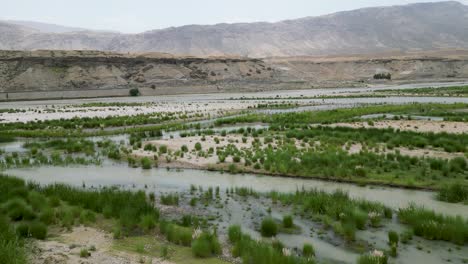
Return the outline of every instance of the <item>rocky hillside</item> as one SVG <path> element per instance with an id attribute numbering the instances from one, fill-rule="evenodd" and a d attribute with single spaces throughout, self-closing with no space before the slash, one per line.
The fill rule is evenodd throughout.
<path id="1" fill-rule="evenodd" d="M 0 51 L 0 89 L 3 99 L 22 99 L 27 94 L 36 98 L 69 97 L 120 96 L 129 94 L 129 89 L 136 88 L 140 89 L 143 94 L 171 94 L 197 92 L 212 92 L 228 90 L 232 87 L 242 87 L 246 89 L 257 84 L 267 85 L 276 81 L 276 73 L 261 60 L 237 57 L 189 57 L 173 56 L 169 54 L 153 53 L 133 55 L 95 51 Z"/>
<path id="2" fill-rule="evenodd" d="M 374 55 L 370 56 L 326 57 L 280 57 L 260 60 L 242 57 L 202 57 L 178 56 L 162 53 L 128 54 L 94 51 L 0 51 L 0 100 L 13 100 L 113 96 L 128 96 L 130 88 L 138 88 L 143 95 L 226 92 L 247 92 L 280 89 L 301 89 L 319 87 L 346 87 L 407 82 L 426 82 L 464 80 L 468 80 L 468 51 L 452 51 L 428 53 Z M 375 80 L 374 75 L 381 73 L 390 74 L 393 80 Z"/>
<path id="3" fill-rule="evenodd" d="M 44 49 L 86 49 L 125 52 L 166 52 L 176 54 L 187 54 L 199 56 L 234 54 L 252 57 L 317 55 L 368 53 L 395 51 L 418 51 L 455 48 L 468 48 L 468 7 L 455 1 L 445 2 L 414 4 L 401 6 L 369 8 L 317 17 L 310 17 L 273 23 L 245 23 L 204 26 L 195 25 L 151 31 L 133 35 L 104 32 L 87 31 L 55 33 L 41 31 L 32 28 L 31 23 L 13 24 L 6 22 L 0 23 L 0 49 L 19 49 L 23 50 Z"/>

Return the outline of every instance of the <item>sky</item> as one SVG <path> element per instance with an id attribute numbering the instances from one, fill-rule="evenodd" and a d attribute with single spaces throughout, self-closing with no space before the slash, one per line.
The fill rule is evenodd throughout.
<path id="1" fill-rule="evenodd" d="M 398 5 L 419 2 L 439 2 L 428 0 L 332 0 L 273 0 L 0 0 L 0 19 L 9 20 L 23 20 L 41 22 L 83 28 L 119 31 L 125 33 L 137 33 L 149 30 L 192 24 L 207 24 L 263 21 L 274 22 L 282 20 L 321 15 L 342 11 L 356 9 L 364 7 Z M 463 4 L 468 5 L 468 0 L 458 0 Z"/>

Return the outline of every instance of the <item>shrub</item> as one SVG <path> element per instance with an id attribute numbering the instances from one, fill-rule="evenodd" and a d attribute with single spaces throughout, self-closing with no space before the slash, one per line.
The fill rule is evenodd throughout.
<path id="1" fill-rule="evenodd" d="M 233 243 L 234 243 L 240 240 L 242 235 L 241 228 L 239 225 L 233 225 L 229 227 L 228 232 L 228 237 L 230 242 Z"/>
<path id="2" fill-rule="evenodd" d="M 368 253 L 361 255 L 358 259 L 357 263 L 360 264 L 387 264 L 388 260 L 388 258 L 383 251 L 375 250 Z"/>
<path id="3" fill-rule="evenodd" d="M 411 241 L 413 237 L 413 233 L 412 230 L 409 230 L 404 232 L 400 235 L 401 239 L 401 242 L 405 244 L 409 243 L 410 239 Z"/>
<path id="4" fill-rule="evenodd" d="M 448 202 L 452 203 L 456 203 L 461 202 L 468 200 L 468 185 L 466 185 L 459 183 L 453 183 L 455 184 L 447 185 L 443 186 L 439 191 L 437 197 L 439 200 Z"/>
<path id="5" fill-rule="evenodd" d="M 376 79 L 384 79 L 391 80 L 391 73 L 376 73 L 378 74 L 374 74 L 373 78 Z"/>
<path id="6" fill-rule="evenodd" d="M 49 197 L 49 202 L 50 206 L 54 207 L 54 208 L 59 206 L 60 204 L 60 199 L 56 196 L 54 195 Z"/>
<path id="7" fill-rule="evenodd" d="M 268 217 L 268 218 L 263 219 L 263 220 L 261 224 L 261 235 L 265 237 L 272 237 L 277 235 L 278 231 L 278 227 L 274 219 Z"/>
<path id="8" fill-rule="evenodd" d="M 191 198 L 190 202 L 190 206 L 193 207 L 195 207 L 197 203 L 197 199 L 195 198 Z"/>
<path id="9" fill-rule="evenodd" d="M 466 224 L 466 220 L 461 217 L 447 216 L 435 213 L 434 211 L 427 210 L 423 208 L 414 206 L 409 206 L 408 208 L 400 209 L 398 215 L 400 221 L 412 227 L 415 235 L 431 240 L 437 240 L 450 241 L 456 244 L 462 245 L 468 242 L 468 225 Z"/>
<path id="10" fill-rule="evenodd" d="M 96 220 L 96 215 L 92 212 L 88 210 L 82 210 L 79 217 L 80 223 L 84 224 L 87 223 L 94 223 Z"/>
<path id="11" fill-rule="evenodd" d="M 30 204 L 34 210 L 39 210 L 43 208 L 47 205 L 47 201 L 45 197 L 39 193 L 35 191 L 30 191 L 27 198 L 28 204 Z"/>
<path id="12" fill-rule="evenodd" d="M 303 256 L 309 258 L 315 256 L 315 251 L 312 245 L 310 244 L 304 244 L 303 247 Z"/>
<path id="13" fill-rule="evenodd" d="M 399 241 L 399 237 L 398 233 L 392 230 L 393 231 L 389 231 L 388 233 L 389 245 L 398 245 Z"/>
<path id="14" fill-rule="evenodd" d="M 156 220 L 155 216 L 150 214 L 146 214 L 146 215 L 141 216 L 140 226 L 145 230 L 148 231 L 154 229 L 156 225 Z"/>
<path id="15" fill-rule="evenodd" d="M 192 241 L 192 229 L 187 227 L 183 227 L 170 223 L 163 221 L 161 221 L 159 225 L 161 233 L 166 236 L 166 239 L 171 242 L 180 245 L 186 246 L 190 246 Z"/>
<path id="16" fill-rule="evenodd" d="M 102 211 L 103 215 L 106 219 L 108 219 L 112 217 L 112 207 L 108 205 L 104 206 L 104 207 Z"/>
<path id="17" fill-rule="evenodd" d="M 204 232 L 201 235 L 192 242 L 192 252 L 195 257 L 205 258 L 213 256 L 221 253 L 221 247 L 219 243 L 215 233 L 211 234 Z"/>
<path id="18" fill-rule="evenodd" d="M 390 250 L 389 255 L 395 258 L 396 256 L 397 258 L 398 253 L 397 246 L 396 244 L 392 244 L 390 247 Z"/>
<path id="19" fill-rule="evenodd" d="M 119 239 L 121 237 L 122 233 L 121 227 L 118 225 L 114 227 L 113 232 L 113 238 L 115 239 Z"/>
<path id="20" fill-rule="evenodd" d="M 160 257 L 164 259 L 167 259 L 169 255 L 169 249 L 167 245 L 163 245 L 161 248 Z"/>
<path id="21" fill-rule="evenodd" d="M 0 263 L 13 264 L 24 264 L 28 263 L 25 250 L 24 248 L 24 244 L 20 238 L 19 240 L 15 232 L 15 231 L 10 224 L 8 219 L 6 217 L 0 216 Z"/>
<path id="22" fill-rule="evenodd" d="M 146 157 L 145 157 L 141 159 L 142 168 L 145 169 L 151 169 L 152 167 L 152 162 L 150 158 Z"/>
<path id="23" fill-rule="evenodd" d="M 90 252 L 86 249 L 84 248 L 80 250 L 80 257 L 83 258 L 89 258 L 87 257 L 91 256 Z"/>
<path id="24" fill-rule="evenodd" d="M 290 215 L 288 215 L 283 217 L 283 227 L 286 228 L 292 228 L 294 225 L 293 221 L 293 217 Z"/>
<path id="25" fill-rule="evenodd" d="M 167 153 L 167 146 L 166 145 L 162 145 L 159 147 L 159 151 L 162 155 L 163 154 Z"/>
<path id="26" fill-rule="evenodd" d="M 29 226 L 28 224 L 24 222 L 20 222 L 16 227 L 16 234 L 20 237 L 29 237 L 30 235 L 29 230 Z"/>
<path id="27" fill-rule="evenodd" d="M 39 216 L 39 220 L 47 225 L 49 225 L 55 223 L 55 214 L 53 209 L 49 207 L 47 207 L 43 209 Z"/>
<path id="28" fill-rule="evenodd" d="M 129 95 L 132 96 L 139 96 L 140 94 L 140 92 L 138 88 L 133 88 L 129 90 Z"/>
<path id="29" fill-rule="evenodd" d="M 202 150 L 202 146 L 200 142 L 197 142 L 195 145 L 195 150 L 199 151 Z"/>
<path id="30" fill-rule="evenodd" d="M 23 199 L 19 198 L 13 198 L 1 206 L 2 211 L 3 211 L 9 216 L 12 221 L 29 220 L 33 220 L 36 216 L 33 210 L 32 209 Z"/>
<path id="31" fill-rule="evenodd" d="M 166 195 L 162 195 L 161 198 L 161 203 L 164 205 L 178 205 L 179 203 L 179 195 L 177 194 L 168 194 Z"/>
<path id="32" fill-rule="evenodd" d="M 29 223 L 29 232 L 31 237 L 38 239 L 43 240 L 46 238 L 47 234 L 47 226 L 44 224 L 40 222 L 36 221 Z"/>
<path id="33" fill-rule="evenodd" d="M 274 264 L 312 264 L 316 262 L 310 258 L 302 258 L 298 257 L 293 254 L 283 254 L 283 246 L 279 243 L 275 242 L 274 245 L 260 241 L 253 240 L 250 236 L 246 235 L 242 235 L 241 239 L 237 242 L 235 244 L 233 248 L 232 253 L 234 257 L 239 257 L 242 259 L 242 263 Z M 286 248 L 284 252 L 290 251 Z"/>
<path id="34" fill-rule="evenodd" d="M 184 152 L 188 152 L 188 147 L 186 145 L 182 145 L 184 146 L 181 146 L 181 151 Z"/>

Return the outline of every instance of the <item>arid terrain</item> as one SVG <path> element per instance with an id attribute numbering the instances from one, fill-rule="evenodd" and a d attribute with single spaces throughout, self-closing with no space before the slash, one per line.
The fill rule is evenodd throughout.
<path id="1" fill-rule="evenodd" d="M 156 95 L 233 92 L 238 93 L 294 89 L 346 87 L 367 87 L 408 83 L 429 82 L 446 82 L 468 80 L 468 52 L 464 51 L 448 50 L 444 51 L 419 53 L 400 53 L 378 54 L 373 56 L 303 57 L 254 59 L 239 57 L 183 57 L 160 53 L 126 54 L 92 51 L 4 51 L 0 52 L 0 100 L 20 100 L 128 96 L 131 89 L 138 89 L 141 95 L 147 96 Z M 380 73 L 391 73 L 391 80 L 380 80 L 373 77 Z"/>

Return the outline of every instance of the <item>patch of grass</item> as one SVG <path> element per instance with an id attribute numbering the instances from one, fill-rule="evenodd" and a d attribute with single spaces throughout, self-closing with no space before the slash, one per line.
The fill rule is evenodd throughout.
<path id="1" fill-rule="evenodd" d="M 388 260 L 388 257 L 382 252 L 378 252 L 383 254 L 378 254 L 374 253 L 379 251 L 375 251 L 373 252 L 367 253 L 360 256 L 357 261 L 357 264 L 387 264 Z"/>
<path id="2" fill-rule="evenodd" d="M 165 221 L 161 221 L 159 225 L 160 232 L 164 235 L 165 235 L 167 240 L 175 244 L 189 247 L 190 245 L 191 247 L 192 239 L 192 235 L 193 231 L 192 228 L 179 226 Z"/>
<path id="3" fill-rule="evenodd" d="M 169 245 L 161 239 L 154 236 L 133 236 L 114 241 L 112 248 L 118 251 L 123 251 L 137 253 L 135 246 L 137 244 L 142 244 L 146 245 L 146 251 L 142 254 L 149 256 L 158 258 L 162 257 L 172 262 L 180 264 L 227 264 L 228 262 L 222 260 L 214 257 L 204 258 L 200 258 L 194 257 L 192 251 L 191 247 L 176 245 L 171 244 Z"/>
<path id="4" fill-rule="evenodd" d="M 87 250 L 89 249 L 84 248 L 80 250 L 80 257 L 83 258 L 87 258 L 91 256 L 91 253 Z"/>
<path id="5" fill-rule="evenodd" d="M 153 165 L 153 161 L 149 158 L 147 157 L 145 157 L 141 159 L 141 164 L 143 169 L 151 169 Z"/>
<path id="6" fill-rule="evenodd" d="M 284 248 L 279 242 L 274 245 L 261 241 L 254 240 L 249 236 L 244 234 L 238 239 L 233 244 L 232 253 L 234 257 L 240 257 L 243 263 L 268 264 L 312 264 L 316 262 L 311 258 L 306 258 L 298 257 L 291 253 L 290 249 Z"/>
<path id="7" fill-rule="evenodd" d="M 398 233 L 392 230 L 393 231 L 389 231 L 388 233 L 389 245 L 395 245 L 397 246 L 399 242 L 399 237 Z"/>
<path id="8" fill-rule="evenodd" d="M 285 228 L 292 228 L 294 226 L 293 217 L 290 215 L 287 215 L 283 216 L 283 221 L 282 221 L 284 229 Z"/>
<path id="9" fill-rule="evenodd" d="M 304 257 L 310 258 L 314 256 L 315 256 L 315 251 L 312 245 L 307 243 L 303 245 L 303 249 L 302 253 Z"/>
<path id="10" fill-rule="evenodd" d="M 277 235 L 278 231 L 278 226 L 274 219 L 268 217 L 264 219 L 263 219 L 261 224 L 260 231 L 261 235 L 265 237 L 272 237 Z"/>
<path id="11" fill-rule="evenodd" d="M 457 203 L 461 202 L 468 201 L 468 185 L 466 185 L 462 183 L 452 183 L 454 184 L 445 185 L 441 188 L 439 190 L 437 195 L 437 199 L 443 201 L 453 203 Z"/>
<path id="12" fill-rule="evenodd" d="M 305 191 L 307 190 L 299 190 L 294 193 L 285 193 L 271 192 L 269 195 L 273 203 L 280 202 L 284 205 L 294 206 L 297 214 L 310 219 L 316 219 L 321 221 L 328 226 L 332 227 L 336 233 L 350 240 L 354 240 L 354 236 L 357 229 L 361 230 L 366 229 L 368 225 L 378 225 L 384 217 L 391 218 L 391 210 L 379 203 L 350 198 L 348 194 L 342 191 L 338 190 L 332 193 L 315 190 Z"/>
<path id="13" fill-rule="evenodd" d="M 468 220 L 458 216 L 457 217 L 441 215 L 426 209 L 412 205 L 407 208 L 399 210 L 398 215 L 401 222 L 412 227 L 415 235 L 431 240 L 439 240 L 448 241 L 462 246 L 468 242 Z"/>
<path id="14" fill-rule="evenodd" d="M 160 199 L 162 204 L 165 205 L 172 205 L 176 206 L 179 205 L 179 195 L 176 193 L 170 193 L 172 194 L 163 195 L 162 194 Z"/>
<path id="15" fill-rule="evenodd" d="M 193 241 L 191 246 L 193 255 L 196 257 L 202 258 L 206 258 L 221 254 L 221 246 L 217 238 L 216 233 L 211 233 L 203 232 L 200 236 Z"/>

